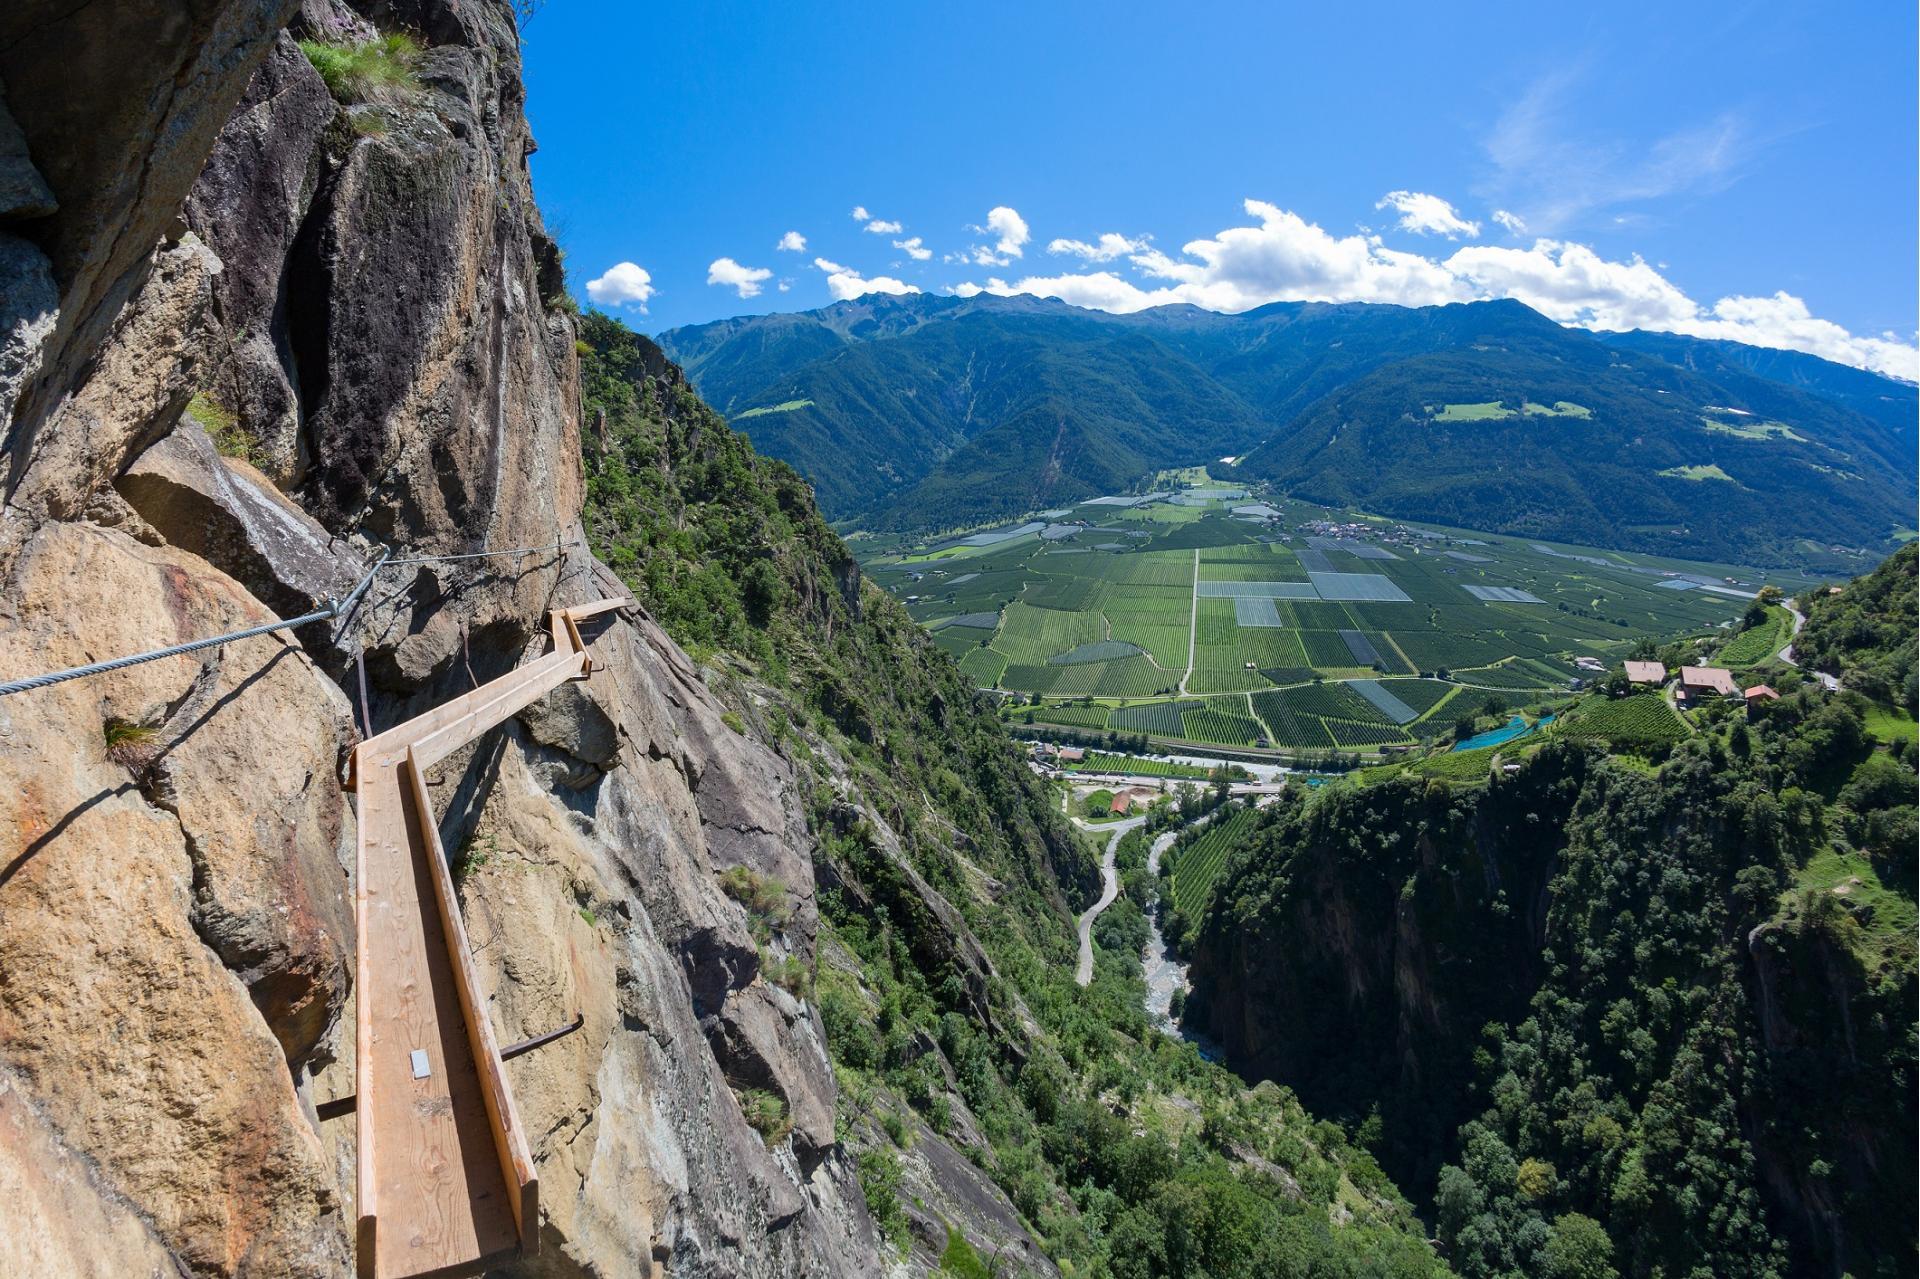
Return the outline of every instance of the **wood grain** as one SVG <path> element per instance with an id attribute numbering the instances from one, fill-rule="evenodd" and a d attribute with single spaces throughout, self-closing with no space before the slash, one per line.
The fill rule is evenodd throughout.
<path id="1" fill-rule="evenodd" d="M 359 811 L 357 846 L 357 1273 L 365 1279 L 468 1275 L 537 1249 L 538 1182 L 486 1009 L 481 1003 L 458 902 L 426 787 L 424 769 L 569 679 L 583 678 L 590 666 L 573 615 L 601 613 L 626 601 L 602 601 L 583 610 L 558 610 L 551 621 L 558 650 L 359 745 L 351 759 Z M 411 1059 L 415 1050 L 426 1053 L 428 1073 L 415 1079 Z"/>

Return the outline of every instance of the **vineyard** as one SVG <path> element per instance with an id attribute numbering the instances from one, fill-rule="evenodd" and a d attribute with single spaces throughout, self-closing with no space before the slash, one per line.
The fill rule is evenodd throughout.
<path id="1" fill-rule="evenodd" d="M 1170 761 L 1104 753 L 1090 753 L 1081 764 L 1071 767 L 1069 771 L 1127 774 L 1137 776 L 1175 779 L 1210 780 L 1214 770 L 1200 766 Z"/>
<path id="2" fill-rule="evenodd" d="M 1165 737 L 1180 737 L 1183 733 L 1182 717 L 1186 711 L 1201 711 L 1206 704 L 1198 701 L 1179 701 L 1154 703 L 1117 708 L 1109 713 L 1107 722 L 1115 729 L 1136 732 L 1144 732 Z"/>
<path id="3" fill-rule="evenodd" d="M 1687 729 L 1659 694 L 1639 694 L 1616 700 L 1588 699 L 1562 722 L 1560 732 L 1571 737 L 1603 740 L 1620 746 L 1657 745 L 1677 741 L 1687 736 Z"/>
<path id="4" fill-rule="evenodd" d="M 1084 706 L 1067 704 L 1055 704 L 1030 709 L 1036 722 L 1075 727 L 1102 729 L 1108 727 L 1108 709 L 1099 705 Z"/>
<path id="5" fill-rule="evenodd" d="M 1207 706 L 1203 709 L 1189 710 L 1182 715 L 1183 735 L 1187 740 L 1233 746 L 1250 746 L 1266 735 L 1260 724 L 1249 718 Z M 1242 704 L 1239 699 L 1231 699 L 1235 704 Z"/>
<path id="6" fill-rule="evenodd" d="M 1407 734 L 1399 728 L 1390 725 L 1359 723 L 1328 717 L 1321 721 L 1339 746 L 1352 748 L 1407 742 Z"/>
<path id="7" fill-rule="evenodd" d="M 1171 899 L 1175 908 L 1196 919 L 1204 908 L 1229 852 L 1257 819 L 1252 809 L 1243 809 L 1225 818 L 1210 823 L 1192 843 L 1175 850 L 1171 866 Z"/>
<path id="8" fill-rule="evenodd" d="M 1719 655 L 1720 663 L 1729 667 L 1752 666 L 1766 661 L 1786 645 L 1791 637 L 1791 617 L 1784 608 L 1769 607 L 1767 621 L 1737 635 L 1726 644 Z"/>
<path id="9" fill-rule="evenodd" d="M 1332 746 L 1332 740 L 1317 717 L 1299 712 L 1284 698 L 1299 689 L 1256 693 L 1252 695 L 1253 706 L 1260 719 L 1268 726 L 1270 738 L 1276 746 L 1301 749 L 1320 749 Z"/>

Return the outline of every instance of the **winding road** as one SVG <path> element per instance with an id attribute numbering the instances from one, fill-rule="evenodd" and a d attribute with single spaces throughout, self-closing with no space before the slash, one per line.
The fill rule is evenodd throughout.
<path id="1" fill-rule="evenodd" d="M 1779 651 L 1779 660 L 1791 665 L 1796 665 L 1793 640 L 1800 632 L 1806 621 L 1804 614 L 1799 611 L 1795 599 L 1782 600 L 1783 605 L 1791 615 L 1791 634 L 1788 644 Z"/>
<path id="2" fill-rule="evenodd" d="M 1100 898 L 1078 918 L 1079 952 L 1075 978 L 1077 985 L 1084 987 L 1091 983 L 1093 971 L 1093 956 L 1091 932 L 1094 921 L 1118 896 L 1118 881 L 1116 858 L 1118 844 L 1127 832 L 1143 824 L 1146 819 L 1142 816 L 1107 825 L 1095 827 L 1081 819 L 1073 819 L 1083 829 L 1112 831 L 1104 853 L 1102 863 L 1103 888 Z"/>

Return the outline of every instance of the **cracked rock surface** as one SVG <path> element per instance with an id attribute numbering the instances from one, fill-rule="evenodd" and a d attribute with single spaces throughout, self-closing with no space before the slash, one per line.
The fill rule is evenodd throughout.
<path id="1" fill-rule="evenodd" d="M 8 287 L 0 318 L 0 673 L 37 673 L 253 626 L 341 594 L 378 557 L 529 547 L 514 558 L 412 564 L 380 574 L 349 623 L 303 627 L 0 700 L 0 1202 L 29 1204 L 35 1231 L 0 1230 L 0 1274 L 343 1276 L 352 1273 L 354 1126 L 316 1108 L 353 1092 L 354 807 L 340 785 L 342 758 L 356 740 L 361 659 L 375 727 L 395 725 L 545 651 L 546 610 L 620 591 L 580 545 L 581 470 L 573 319 L 558 303 L 558 257 L 533 205 L 512 10 L 503 0 L 26 3 L 0 16 L 0 71 L 12 132 L 0 127 L 0 267 Z M 811 841 L 791 767 L 729 724 L 692 662 L 645 616 L 622 613 L 587 627 L 597 671 L 440 764 L 431 787 L 497 1038 L 507 1044 L 583 1019 L 581 1030 L 506 1064 L 542 1180 L 541 1255 L 507 1269 L 530 1275 L 862 1276 L 882 1270 L 853 1163 L 835 1139 L 835 1086 L 817 1010 L 767 977 L 774 961 L 812 961 L 818 926 Z M 419 92 L 376 109 L 333 101 L 293 38 L 361 39 L 379 27 L 420 33 Z M 746 1119 L 745 1097 L 770 1093 L 789 1121 L 770 1144 Z M 751 881 L 781 900 L 777 917 L 757 915 L 726 886 Z"/>

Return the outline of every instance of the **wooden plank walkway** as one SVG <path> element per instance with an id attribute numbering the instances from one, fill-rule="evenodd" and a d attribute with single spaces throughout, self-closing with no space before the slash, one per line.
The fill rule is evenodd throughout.
<path id="1" fill-rule="evenodd" d="M 577 622 L 628 602 L 610 600 L 550 615 L 554 652 L 357 746 L 350 781 L 359 796 L 357 864 L 357 1270 L 362 1279 L 470 1275 L 538 1248 L 538 1185 L 487 1012 L 482 1004 L 450 871 L 425 784 L 424 770 L 567 680 L 583 678 L 592 669 Z"/>

